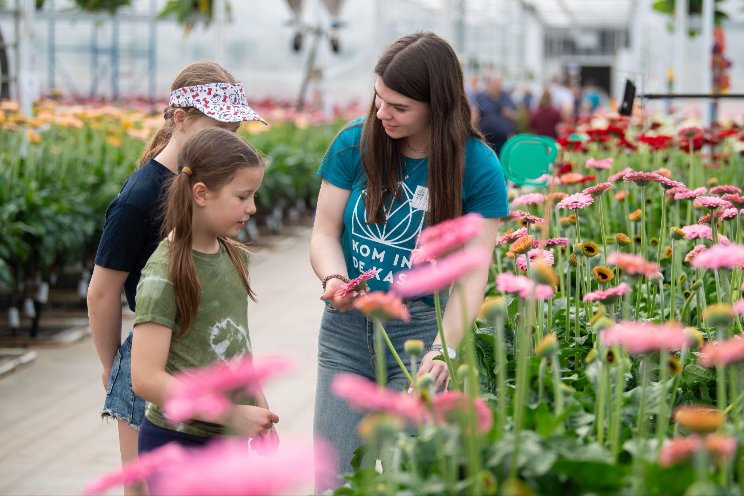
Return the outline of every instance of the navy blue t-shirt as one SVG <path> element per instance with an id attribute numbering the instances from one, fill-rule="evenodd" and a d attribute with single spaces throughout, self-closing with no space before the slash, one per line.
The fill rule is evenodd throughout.
<path id="1" fill-rule="evenodd" d="M 411 268 L 411 251 L 415 248 L 420 231 L 427 226 L 427 212 L 429 208 L 428 169 L 428 159 L 404 158 L 401 200 L 396 199 L 387 211 L 386 223 L 374 224 L 368 223 L 364 201 L 366 196 L 366 180 L 360 154 L 360 141 L 363 119 L 351 122 L 336 138 L 329 148 L 317 173 L 334 186 L 351 191 L 344 213 L 344 229 L 341 242 L 349 277 L 353 278 L 370 269 L 377 269 L 377 276 L 368 282 L 370 289 L 386 291 L 398 272 Z M 468 138 L 465 148 L 465 163 L 462 193 L 463 213 L 478 213 L 487 219 L 508 216 L 507 191 L 501 166 L 493 150 L 480 139 Z"/>
<path id="2" fill-rule="evenodd" d="M 95 260 L 95 264 L 105 268 L 130 273 L 124 284 L 124 289 L 129 308 L 135 311 L 135 294 L 141 271 L 161 240 L 162 208 L 165 197 L 165 182 L 174 175 L 168 168 L 152 159 L 130 175 L 116 198 L 112 201 L 107 210 L 102 234 Z"/>

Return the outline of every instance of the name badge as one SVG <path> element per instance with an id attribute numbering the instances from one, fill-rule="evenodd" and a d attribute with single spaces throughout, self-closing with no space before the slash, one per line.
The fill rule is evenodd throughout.
<path id="1" fill-rule="evenodd" d="M 413 197 L 410 202 L 411 208 L 418 210 L 424 211 L 428 212 L 429 208 L 429 192 L 428 188 L 420 185 L 417 187 Z"/>

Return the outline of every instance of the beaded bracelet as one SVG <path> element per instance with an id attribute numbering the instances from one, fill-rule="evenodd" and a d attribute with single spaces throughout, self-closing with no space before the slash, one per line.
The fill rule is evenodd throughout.
<path id="1" fill-rule="evenodd" d="M 347 277 L 340 274 L 331 274 L 327 276 L 326 276 L 321 280 L 322 286 L 323 291 L 325 292 L 327 283 L 330 279 L 338 279 L 345 283 L 349 283 L 350 281 Z"/>

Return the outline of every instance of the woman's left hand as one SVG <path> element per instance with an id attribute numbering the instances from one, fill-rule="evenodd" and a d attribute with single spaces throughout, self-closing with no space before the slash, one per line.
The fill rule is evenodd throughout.
<path id="1" fill-rule="evenodd" d="M 450 378 L 448 369 L 445 361 L 434 359 L 441 355 L 441 353 L 435 350 L 433 350 L 426 353 L 423 357 L 416 377 L 418 378 L 427 373 L 431 375 L 434 380 L 434 391 L 446 390 L 448 386 Z"/>

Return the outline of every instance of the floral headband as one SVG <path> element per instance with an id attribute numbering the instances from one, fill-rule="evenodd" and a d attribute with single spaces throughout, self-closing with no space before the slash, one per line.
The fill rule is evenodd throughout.
<path id="1" fill-rule="evenodd" d="M 210 83 L 179 88 L 171 93 L 169 101 L 169 107 L 193 107 L 210 117 L 222 122 L 258 121 L 268 125 L 268 123 L 248 105 L 243 86 L 239 83 Z"/>

